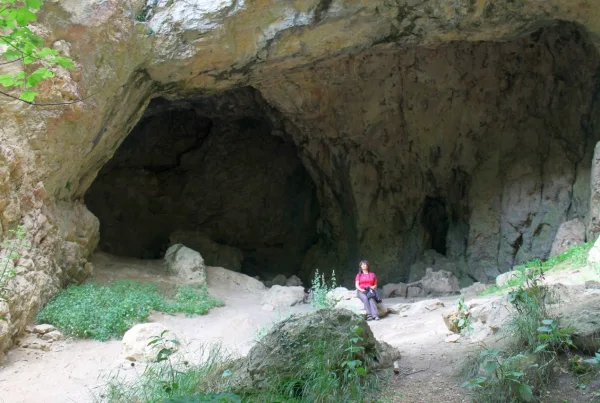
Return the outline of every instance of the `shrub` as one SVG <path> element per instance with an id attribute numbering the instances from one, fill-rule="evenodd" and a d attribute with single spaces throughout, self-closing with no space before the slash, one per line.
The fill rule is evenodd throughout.
<path id="1" fill-rule="evenodd" d="M 168 313 L 204 314 L 208 312 L 210 308 L 222 305 L 222 303 L 209 295 L 205 288 L 180 287 L 176 290 L 174 298 L 171 300 L 160 294 L 156 285 L 144 284 L 128 281 L 120 281 L 110 285 L 100 285 L 92 282 L 82 285 L 72 285 L 62 291 L 40 311 L 36 319 L 38 323 L 48 323 L 52 324 L 68 335 L 83 338 L 92 338 L 103 341 L 113 337 L 120 337 L 130 328 L 137 323 L 145 321 L 152 310 L 160 311 Z"/>
<path id="2" fill-rule="evenodd" d="M 0 252 L 2 252 L 2 258 L 0 261 L 0 302 L 6 299 L 10 291 L 8 287 L 8 282 L 15 276 L 14 263 L 20 258 L 23 251 L 29 247 L 28 243 L 25 238 L 26 232 L 24 227 L 20 226 L 15 229 L 8 231 L 9 237 L 0 243 Z"/>

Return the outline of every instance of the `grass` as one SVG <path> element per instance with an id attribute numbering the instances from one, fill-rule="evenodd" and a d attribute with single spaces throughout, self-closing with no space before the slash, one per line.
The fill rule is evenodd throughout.
<path id="1" fill-rule="evenodd" d="M 230 372 L 228 368 L 233 362 L 233 357 L 218 344 L 208 346 L 204 346 L 196 353 L 203 358 L 199 364 L 192 364 L 170 356 L 158 363 L 152 364 L 134 378 L 129 380 L 117 373 L 111 375 L 105 389 L 95 400 L 102 402 L 119 403 L 130 403 L 139 402 L 152 403 L 167 402 L 171 403 L 198 402 L 241 402 L 240 397 L 230 392 L 229 376 Z M 204 393 L 200 390 L 210 391 Z"/>
<path id="2" fill-rule="evenodd" d="M 62 291 L 40 311 L 36 318 L 37 323 L 48 323 L 55 326 L 64 333 L 71 336 L 81 338 L 91 338 L 102 341 L 121 336 L 134 325 L 145 321 L 152 310 L 173 314 L 178 313 L 193 314 L 206 314 L 212 307 L 223 306 L 222 302 L 210 296 L 205 288 L 196 288 L 188 286 L 178 287 L 170 298 L 160 293 L 156 285 L 144 284 L 128 281 L 119 281 L 109 285 L 102 285 L 92 282 L 81 285 L 72 285 Z"/>
<path id="3" fill-rule="evenodd" d="M 477 294 L 482 296 L 494 294 L 504 294 L 512 289 L 525 283 L 527 279 L 527 273 L 532 272 L 540 273 L 557 271 L 569 269 L 576 269 L 584 267 L 587 263 L 588 252 L 595 242 L 591 241 L 586 243 L 577 245 L 560 254 L 553 257 L 543 262 L 539 259 L 534 259 L 522 265 L 517 266 L 512 270 L 515 272 L 514 276 L 509 280 L 505 286 L 499 287 L 494 284 Z"/>
<path id="4" fill-rule="evenodd" d="M 294 340 L 295 358 L 281 366 L 264 368 L 266 372 L 258 376 L 266 381 L 259 383 L 239 381 L 236 371 L 244 368 L 235 357 L 228 354 L 217 344 L 202 349 L 199 354 L 202 358 L 198 364 L 190 364 L 169 352 L 160 362 L 151 364 L 138 376 L 130 377 L 117 373 L 111 376 L 107 385 L 96 401 L 116 403 L 160 403 L 220 402 L 225 403 L 247 402 L 252 403 L 312 403 L 375 402 L 379 379 L 372 368 L 363 345 L 363 329 L 356 324 L 348 333 L 347 340 L 330 340 L 322 338 L 313 340 Z M 168 337 L 161 336 L 159 342 L 169 343 Z M 243 389 L 242 385 L 255 385 L 245 387 L 254 389 Z"/>

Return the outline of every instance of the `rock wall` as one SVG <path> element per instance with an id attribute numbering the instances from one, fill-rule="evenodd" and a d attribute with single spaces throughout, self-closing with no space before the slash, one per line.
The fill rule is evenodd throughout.
<path id="1" fill-rule="evenodd" d="M 318 264 L 321 268 L 353 263 L 358 256 L 371 258 L 384 279 L 401 278 L 423 248 L 443 249 L 443 234 L 447 225 L 446 254 L 464 258 L 467 270 L 481 279 L 507 267 L 509 263 L 544 251 L 559 221 L 587 215 L 589 162 L 596 133 L 595 111 L 597 47 L 600 43 L 600 7 L 577 0 L 532 0 L 527 2 L 426 0 L 422 2 L 350 1 L 184 2 L 160 0 L 149 5 L 141 1 L 61 0 L 45 4 L 36 29 L 50 46 L 62 49 L 76 60 L 76 71 L 61 71 L 41 87 L 40 103 L 82 100 L 69 105 L 35 107 L 0 97 L 0 238 L 7 238 L 8 230 L 24 223 L 31 246 L 17 263 L 18 274 L 9 286 L 14 291 L 2 308 L 6 320 L 0 323 L 0 352 L 62 284 L 83 279 L 93 269 L 86 262 L 98 241 L 98 222 L 83 205 L 81 200 L 97 175 L 141 117 L 152 98 L 161 97 L 173 101 L 219 93 L 240 86 L 253 86 L 276 112 L 286 138 L 294 143 L 315 186 L 322 213 L 316 224 L 318 240 L 303 261 L 304 273 Z M 551 27 L 558 20 L 574 23 Z M 485 263 L 473 269 L 468 264 Z"/>

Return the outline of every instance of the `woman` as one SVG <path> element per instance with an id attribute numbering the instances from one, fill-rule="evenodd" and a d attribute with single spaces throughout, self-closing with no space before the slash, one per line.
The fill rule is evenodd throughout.
<path id="1" fill-rule="evenodd" d="M 376 303 L 377 296 L 376 292 L 377 284 L 377 278 L 374 272 L 370 272 L 369 262 L 363 259 L 359 264 L 360 268 L 355 280 L 355 284 L 357 291 L 358 298 L 363 302 L 367 315 L 367 320 L 379 320 L 378 310 Z M 366 290 L 370 288 L 375 293 L 373 297 L 369 298 Z"/>

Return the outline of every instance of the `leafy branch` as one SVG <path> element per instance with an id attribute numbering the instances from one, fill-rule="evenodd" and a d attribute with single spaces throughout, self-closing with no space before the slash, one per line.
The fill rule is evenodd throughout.
<path id="1" fill-rule="evenodd" d="M 22 67 L 18 71 L 0 75 L 0 85 L 7 91 L 0 91 L 0 94 L 32 104 L 39 93 L 35 89 L 42 81 L 55 76 L 54 70 L 59 67 L 70 69 L 74 68 L 73 62 L 70 58 L 59 55 L 58 51 L 44 46 L 44 41 L 28 27 L 31 23 L 37 21 L 36 12 L 42 7 L 42 0 L 0 0 L 0 66 L 20 62 Z"/>

